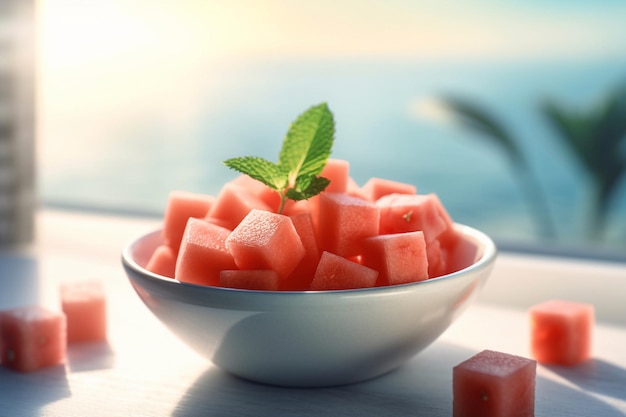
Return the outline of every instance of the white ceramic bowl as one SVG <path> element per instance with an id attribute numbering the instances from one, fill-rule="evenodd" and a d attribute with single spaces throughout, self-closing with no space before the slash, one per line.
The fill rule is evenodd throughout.
<path id="1" fill-rule="evenodd" d="M 159 231 L 148 234 L 129 244 L 123 251 L 122 263 L 134 288 L 147 307 L 178 337 L 223 370 L 243 378 L 273 385 L 306 387 L 338 385 L 363 381 L 386 373 L 398 367 L 438 338 L 474 299 L 487 279 L 496 258 L 496 247 L 490 238 L 478 230 L 462 225 L 455 225 L 463 238 L 453 256 L 460 270 L 451 274 L 421 282 L 385 287 L 337 291 L 281 292 L 241 290 L 186 284 L 151 273 L 144 268 L 149 256 L 162 239 Z"/>

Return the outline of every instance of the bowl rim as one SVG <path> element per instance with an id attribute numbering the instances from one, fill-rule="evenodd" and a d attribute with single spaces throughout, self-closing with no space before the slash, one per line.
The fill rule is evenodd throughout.
<path id="1" fill-rule="evenodd" d="M 421 281 L 377 287 L 331 290 L 307 290 L 303 291 L 291 290 L 253 290 L 204 285 L 182 282 L 178 280 L 156 274 L 139 265 L 131 255 L 135 247 L 150 236 L 161 233 L 161 228 L 144 234 L 128 243 L 122 250 L 121 259 L 124 267 L 156 284 L 171 285 L 181 288 L 198 289 L 205 292 L 227 294 L 252 294 L 278 296 L 286 297 L 295 294 L 306 295 L 358 296 L 362 295 L 383 294 L 409 290 L 426 285 L 432 285 L 487 268 L 493 264 L 497 256 L 498 251 L 495 242 L 485 233 L 470 226 L 454 222 L 455 229 L 462 234 L 469 237 L 475 241 L 482 252 L 474 263 L 466 267 L 448 274 Z"/>

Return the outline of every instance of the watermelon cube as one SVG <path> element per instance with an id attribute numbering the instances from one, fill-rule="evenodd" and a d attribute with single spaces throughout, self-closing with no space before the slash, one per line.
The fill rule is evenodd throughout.
<path id="1" fill-rule="evenodd" d="M 305 255 L 305 249 L 291 219 L 287 216 L 263 210 L 253 209 L 230 234 L 225 243 L 239 269 L 257 270 L 270 269 L 276 271 L 282 280 L 288 277 Z"/>
<path id="2" fill-rule="evenodd" d="M 231 183 L 227 183 L 222 187 L 206 217 L 211 218 L 220 219 L 228 229 L 233 230 L 252 209 L 271 211 L 271 207 L 257 195 L 248 189 L 242 187 Z"/>
<path id="3" fill-rule="evenodd" d="M 220 272 L 220 286 L 231 288 L 245 289 L 250 290 L 262 290 L 275 291 L 279 289 L 280 276 L 275 271 L 271 270 L 224 270 Z"/>
<path id="4" fill-rule="evenodd" d="M 310 286 L 310 290 L 340 290 L 362 288 L 373 287 L 376 283 L 378 275 L 378 271 L 359 264 L 342 257 L 329 252 L 323 252 L 317 268 Z"/>
<path id="5" fill-rule="evenodd" d="M 177 256 L 173 249 L 169 246 L 164 244 L 158 246 L 150 258 L 146 266 L 146 269 L 156 274 L 174 279 L 175 273 L 176 260 Z"/>
<path id="6" fill-rule="evenodd" d="M 101 282 L 97 280 L 84 280 L 86 281 L 66 282 L 61 284 L 60 291 L 60 295 L 62 310 L 66 316 L 67 334 L 67 344 L 79 342 L 104 341 L 107 337 L 107 328 L 106 299 L 103 286 Z"/>
<path id="7" fill-rule="evenodd" d="M 188 222 L 182 241 L 175 269 L 175 278 L 182 282 L 206 285 L 219 285 L 219 272 L 224 269 L 237 269 L 234 260 L 225 243 L 231 232 L 225 228 L 201 219 L 190 218 Z"/>
<path id="8" fill-rule="evenodd" d="M 279 208 L 281 200 L 280 194 L 275 190 L 245 174 L 241 174 L 229 183 L 235 185 L 247 190 L 252 194 L 258 197 L 268 205 L 271 211 L 277 212 Z"/>
<path id="9" fill-rule="evenodd" d="M 305 253 L 302 259 L 286 280 L 284 280 L 281 289 L 293 291 L 298 290 L 307 290 L 309 287 L 321 256 L 315 228 L 310 213 L 303 212 L 298 214 L 292 215 L 290 217 L 295 228 L 301 240 L 305 250 Z"/>
<path id="10" fill-rule="evenodd" d="M 427 244 L 438 238 L 444 242 L 442 238 L 449 234 L 455 235 L 453 222 L 436 194 L 401 194 L 396 193 L 386 195 L 377 200 L 376 204 L 380 210 L 380 234 L 398 233 L 423 230 Z"/>
<path id="11" fill-rule="evenodd" d="M 298 200 L 300 201 L 287 200 L 284 207 L 283 214 L 290 216 L 290 217 L 298 214 L 307 213 L 311 215 L 313 220 L 314 211 L 317 210 L 317 200 L 318 196 L 315 196 L 308 200 Z"/>
<path id="12" fill-rule="evenodd" d="M 346 194 L 365 199 L 367 199 L 361 188 L 358 184 L 353 178 L 349 176 L 348 178 L 346 190 Z"/>
<path id="13" fill-rule="evenodd" d="M 442 246 L 439 240 L 436 239 L 429 243 L 428 242 L 426 249 L 428 261 L 428 273 L 430 278 L 431 278 L 443 275 L 447 272 L 447 251 Z"/>
<path id="14" fill-rule="evenodd" d="M 215 199 L 214 196 L 184 191 L 177 190 L 170 193 L 164 215 L 162 236 L 164 243 L 168 245 L 177 253 L 179 248 L 182 237 L 187 221 L 190 217 L 201 218 L 205 217 L 209 210 Z"/>
<path id="15" fill-rule="evenodd" d="M 424 280 L 428 279 L 428 261 L 424 236 L 422 231 L 394 234 L 380 235 L 364 239 L 361 260 L 362 264 L 379 272 L 376 286 L 400 284 Z"/>
<path id="16" fill-rule="evenodd" d="M 538 362 L 546 364 L 555 364 L 568 366 L 577 364 L 589 359 L 591 353 L 592 335 L 594 320 L 594 308 L 591 304 L 562 300 L 549 300 L 533 306 L 529 309 L 531 325 L 531 354 Z"/>
<path id="17" fill-rule="evenodd" d="M 453 368 L 453 417 L 460 417 L 534 417 L 535 394 L 536 362 L 530 359 L 505 353 L 488 350 L 484 350 Z"/>
<path id="18" fill-rule="evenodd" d="M 383 196 L 391 194 L 416 194 L 417 190 L 415 186 L 410 184 L 400 182 L 382 178 L 372 177 L 361 188 L 361 192 L 364 197 L 371 201 L 376 201 Z"/>
<path id="19" fill-rule="evenodd" d="M 49 310 L 38 306 L 28 306 L 0 312 L 0 362 L 8 368 L 22 372 L 28 372 L 54 365 L 64 363 L 66 356 L 66 317 L 62 312 Z"/>
<path id="20" fill-rule="evenodd" d="M 350 165 L 348 160 L 336 159 L 330 158 L 320 174 L 320 176 L 329 179 L 330 183 L 325 190 L 327 192 L 342 193 L 346 193 L 349 180 L 349 169 Z"/>
<path id="21" fill-rule="evenodd" d="M 362 239 L 377 235 L 379 231 L 379 208 L 373 203 L 351 195 L 325 192 L 319 195 L 320 210 L 319 215 L 318 233 L 321 250 L 331 252 L 344 257 L 359 255 L 362 249 Z"/>

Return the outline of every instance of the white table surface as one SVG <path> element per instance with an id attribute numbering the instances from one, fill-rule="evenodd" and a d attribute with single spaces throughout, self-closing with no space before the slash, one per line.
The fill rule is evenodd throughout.
<path id="1" fill-rule="evenodd" d="M 594 359 L 575 367 L 538 366 L 535 416 L 626 416 L 626 265 L 501 254 L 493 274 L 480 299 L 432 345 L 401 368 L 385 376 L 365 383 L 324 389 L 287 389 L 246 382 L 224 373 L 183 345 L 162 326 L 143 305 L 128 283 L 120 263 L 120 250 L 131 238 L 158 227 L 158 221 L 133 218 L 107 217 L 70 212 L 44 211 L 38 216 L 38 244 L 31 248 L 0 252 L 0 309 L 37 302 L 58 309 L 58 286 L 63 280 L 97 278 L 104 282 L 108 300 L 109 342 L 69 346 L 66 364 L 26 374 L 16 373 L 0 366 L 0 416 L 219 416 L 450 416 L 452 411 L 452 367 L 483 349 L 492 349 L 528 357 L 528 325 L 526 308 L 534 302 L 557 297 L 593 302 L 599 318 L 594 331 Z"/>

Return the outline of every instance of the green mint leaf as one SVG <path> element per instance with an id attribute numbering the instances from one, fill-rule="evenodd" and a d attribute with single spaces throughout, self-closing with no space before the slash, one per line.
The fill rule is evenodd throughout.
<path id="1" fill-rule="evenodd" d="M 286 196 L 291 199 L 295 201 L 303 200 L 308 199 L 322 192 L 331 183 L 327 178 L 314 176 L 309 176 L 305 178 L 299 177 L 299 184 L 303 186 L 303 188 L 289 188 L 287 191 Z"/>
<path id="2" fill-rule="evenodd" d="M 331 152 L 335 133 L 334 118 L 326 103 L 311 107 L 303 113 L 291 124 L 282 146 L 277 164 L 258 157 L 248 156 L 229 159 L 223 162 L 228 167 L 255 179 L 275 190 L 281 195 L 281 201 L 278 212 L 282 213 L 287 198 L 297 201 L 310 198 L 322 192 L 330 183 L 328 179 L 318 176 L 326 165 Z"/>
<path id="3" fill-rule="evenodd" d="M 299 177 L 303 177 L 319 174 L 326 164 L 331 152 L 334 139 L 335 129 L 333 116 L 325 102 L 310 108 L 299 116 L 291 125 L 285 138 L 280 152 L 278 165 L 285 171 L 289 173 L 289 183 L 293 186 Z"/>
<path id="4" fill-rule="evenodd" d="M 287 185 L 287 176 L 278 165 L 259 157 L 249 156 L 244 157 L 238 157 L 229 159 L 223 162 L 225 165 L 232 169 L 249 176 L 263 183 L 271 188 L 281 192 Z"/>

